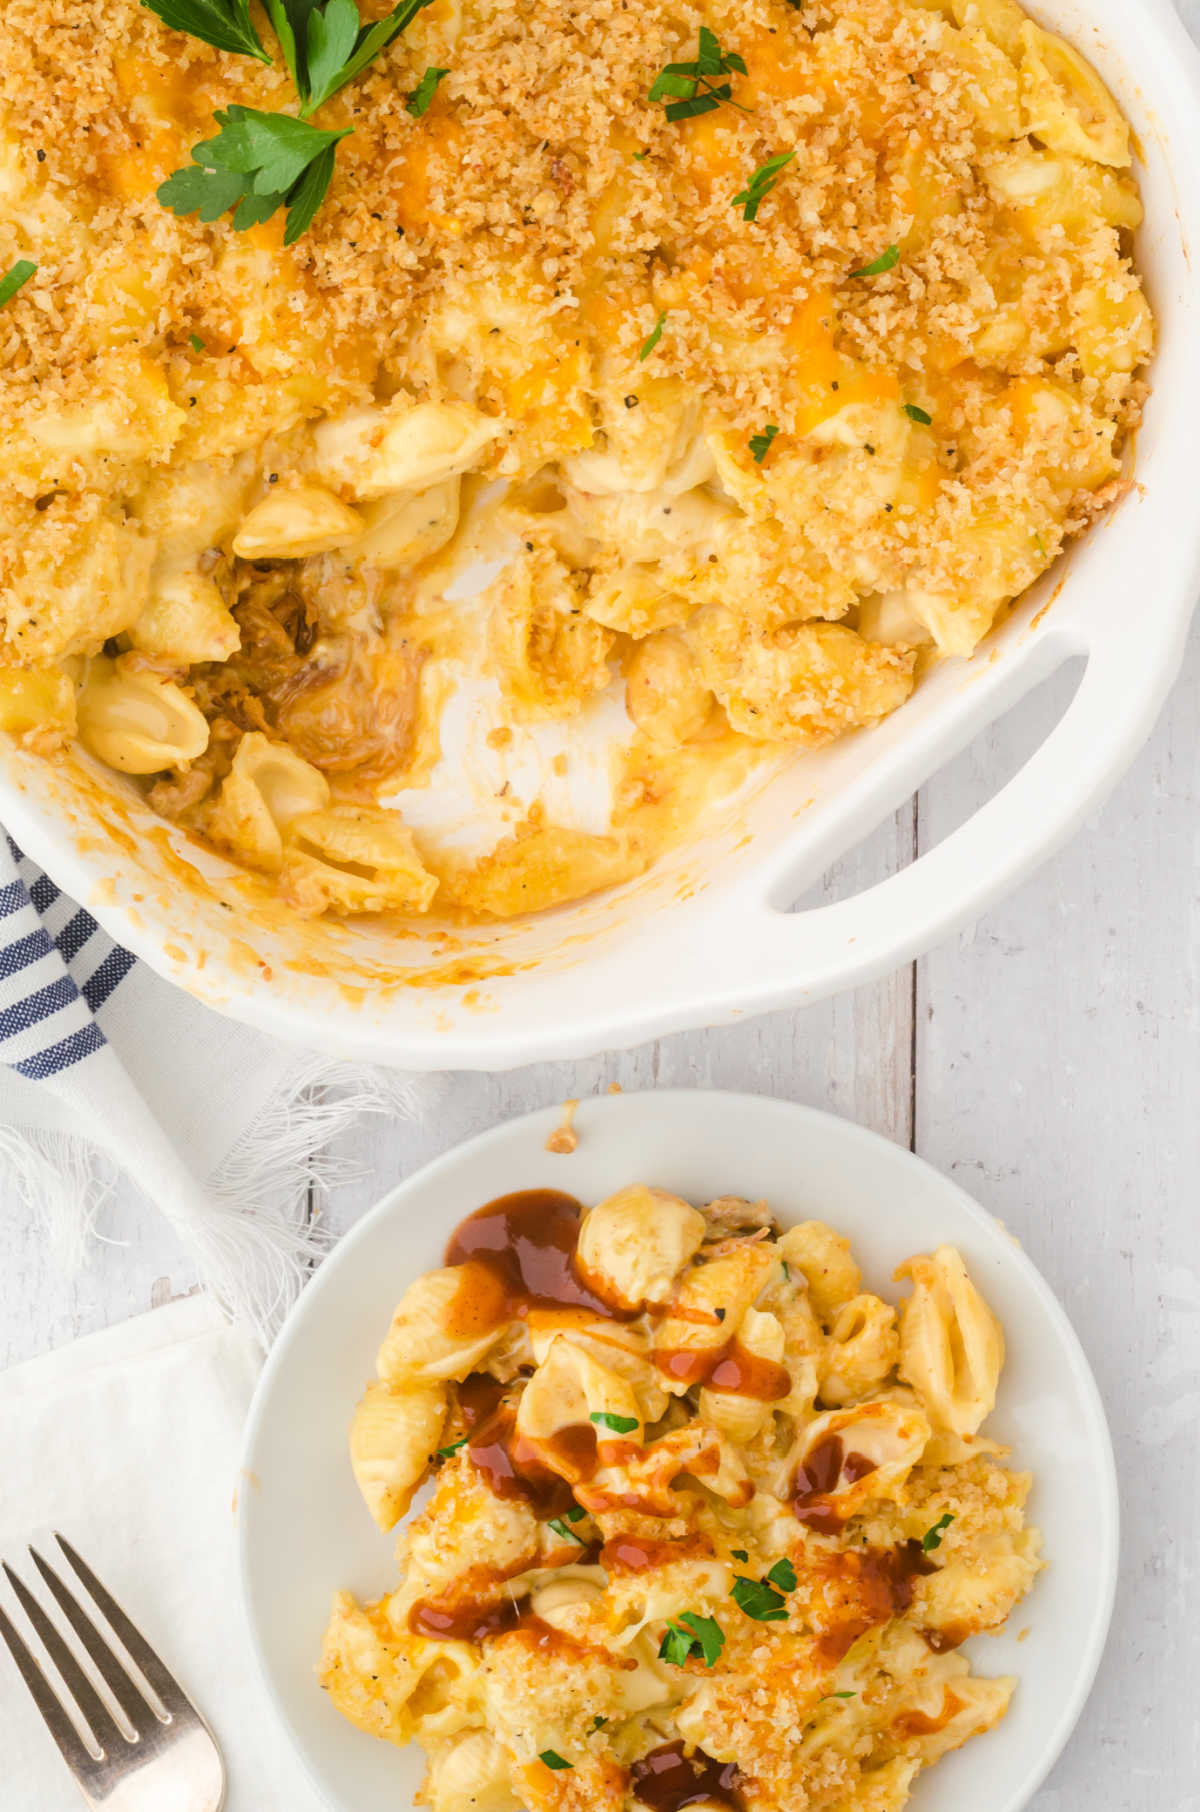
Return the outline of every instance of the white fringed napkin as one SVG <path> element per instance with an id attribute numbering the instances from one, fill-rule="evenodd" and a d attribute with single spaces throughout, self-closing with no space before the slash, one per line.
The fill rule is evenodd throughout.
<path id="1" fill-rule="evenodd" d="M 331 1061 L 230 1022 L 162 980 L 109 939 L 92 918 L 0 835 L 0 1188 L 43 1220 L 64 1273 L 77 1270 L 97 1215 L 119 1169 L 129 1176 L 170 1221 L 206 1283 L 231 1314 L 268 1338 L 301 1284 L 320 1242 L 304 1224 L 308 1190 L 334 1180 L 323 1150 L 360 1113 L 413 1114 L 419 1097 L 412 1081 L 382 1070 Z"/>
<path id="2" fill-rule="evenodd" d="M 4 1455 L 0 1511 L 0 1553 L 44 1600 L 47 1596 L 26 1551 L 31 1541 L 75 1585 L 50 1536 L 56 1529 L 74 1544 L 153 1645 L 217 1733 L 230 1777 L 227 1812 L 319 1812 L 323 1804 L 295 1761 L 259 1681 L 241 1616 L 235 1566 L 235 1501 L 242 1430 L 261 1358 L 250 1331 L 229 1326 L 211 1301 L 197 1297 L 174 1303 L 0 1375 L 0 1452 Z M 83 1802 L 6 1650 L 0 1645 L 0 1727 L 3 1731 L 3 1812 L 78 1812 Z M 0 1601 L 35 1651 L 38 1645 L 10 1590 L 0 1582 Z"/>

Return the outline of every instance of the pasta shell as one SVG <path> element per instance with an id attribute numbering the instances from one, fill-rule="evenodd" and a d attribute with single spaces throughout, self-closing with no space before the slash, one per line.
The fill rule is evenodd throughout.
<path id="1" fill-rule="evenodd" d="M 406 1513 L 435 1453 L 445 1420 L 448 1393 L 441 1384 L 393 1386 L 372 1381 L 358 1405 L 351 1426 L 349 1447 L 353 1472 L 372 1515 L 382 1530 L 389 1530 Z"/>
<path id="2" fill-rule="evenodd" d="M 899 1374 L 920 1396 L 934 1424 L 960 1435 L 974 1434 L 993 1408 L 1004 1357 L 1003 1330 L 968 1275 L 962 1258 L 953 1247 L 941 1246 L 931 1256 L 914 1257 L 896 1273 L 913 1279 L 914 1293 L 900 1307 L 901 1360 Z"/>

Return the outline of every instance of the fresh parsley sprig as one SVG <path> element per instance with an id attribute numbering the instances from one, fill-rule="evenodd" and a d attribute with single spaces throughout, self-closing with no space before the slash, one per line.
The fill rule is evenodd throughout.
<path id="1" fill-rule="evenodd" d="M 23 259 L 16 262 L 0 281 L 0 308 L 5 307 L 25 284 L 36 274 L 38 266 L 30 260 Z"/>
<path id="2" fill-rule="evenodd" d="M 686 1611 L 679 1618 L 668 1620 L 666 1630 L 658 1651 L 658 1657 L 676 1666 L 681 1666 L 693 1653 L 703 1659 L 705 1667 L 711 1668 L 719 1657 L 725 1642 L 724 1634 L 717 1620 Z"/>
<path id="3" fill-rule="evenodd" d="M 737 53 L 723 51 L 714 32 L 707 25 L 699 28 L 697 59 L 686 62 L 680 61 L 667 64 L 654 80 L 647 97 L 652 102 L 664 101 L 666 121 L 673 123 L 714 111 L 725 101 L 745 112 L 751 111 L 733 99 L 730 81 L 713 81 L 734 74 L 747 75 L 746 61 Z"/>
<path id="4" fill-rule="evenodd" d="M 263 0 L 300 101 L 299 118 L 232 105 L 214 116 L 222 131 L 192 149 L 193 166 L 174 172 L 157 191 L 161 203 L 179 216 L 195 214 L 209 224 L 232 210 L 234 230 L 242 231 L 271 217 L 281 206 L 288 208 L 284 243 L 290 245 L 306 231 L 326 195 L 334 168 L 337 142 L 353 130 L 325 131 L 307 124 L 309 116 L 356 77 L 433 0 L 403 0 L 384 18 L 364 26 L 355 0 Z M 165 24 L 219 48 L 272 62 L 251 21 L 248 0 L 142 0 Z M 418 117 L 428 106 L 443 71 L 428 70 L 409 106 Z"/>
<path id="5" fill-rule="evenodd" d="M 746 187 L 734 196 L 732 205 L 742 207 L 743 219 L 748 222 L 755 221 L 760 204 L 776 185 L 780 172 L 795 157 L 795 152 L 790 150 L 775 155 L 754 171 Z"/>
<path id="6" fill-rule="evenodd" d="M 194 37 L 216 48 L 236 54 L 244 54 L 269 65 L 272 59 L 263 45 L 251 20 L 248 0 L 142 0 L 142 4 L 170 28 Z"/>
<path id="7" fill-rule="evenodd" d="M 905 403 L 902 410 L 913 422 L 923 425 L 932 425 L 932 416 L 922 408 L 916 405 Z"/>
<path id="8" fill-rule="evenodd" d="M 768 423 L 760 433 L 751 436 L 748 443 L 749 449 L 756 464 L 762 464 L 774 440 L 780 431 L 778 425 Z M 743 1553 L 740 1557 L 744 1560 L 747 1556 Z"/>
<path id="9" fill-rule="evenodd" d="M 431 0 L 403 0 L 385 18 L 364 27 L 355 0 L 263 0 L 301 102 L 301 117 L 308 117 L 355 77 L 400 34 Z"/>
<path id="10" fill-rule="evenodd" d="M 288 208 L 284 244 L 291 245 L 306 231 L 326 194 L 332 176 L 337 143 L 352 130 L 326 131 L 292 116 L 231 105 L 213 115 L 221 131 L 192 148 L 193 165 L 174 172 L 157 190 L 159 202 L 179 216 L 198 213 L 202 221 L 212 222 L 232 209 L 234 230 L 243 231 L 270 218 L 282 207 Z"/>

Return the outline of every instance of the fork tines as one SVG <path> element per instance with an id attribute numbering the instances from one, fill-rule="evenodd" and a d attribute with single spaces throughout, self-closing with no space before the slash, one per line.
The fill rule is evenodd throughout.
<path id="1" fill-rule="evenodd" d="M 154 1750 L 158 1744 L 147 1740 L 179 1720 L 196 1721 L 196 1715 L 174 1679 L 88 1566 L 60 1534 L 55 1538 L 70 1566 L 145 1680 L 141 1685 L 55 1569 L 31 1547 L 29 1552 L 42 1578 L 109 1693 L 120 1718 L 104 1700 L 57 1625 L 11 1567 L 3 1563 L 3 1572 L 90 1735 L 90 1743 L 84 1740 L 64 1700 L 7 1614 L 0 1607 L 0 1632 L 61 1753 L 90 1797 L 104 1776 L 119 1775 L 134 1763 L 137 1749 Z"/>

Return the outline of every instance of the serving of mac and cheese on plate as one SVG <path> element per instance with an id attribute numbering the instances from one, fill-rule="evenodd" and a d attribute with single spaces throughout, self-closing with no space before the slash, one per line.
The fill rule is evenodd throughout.
<path id="1" fill-rule="evenodd" d="M 496 920 L 576 898 L 639 873 L 762 765 L 876 722 L 901 704 L 932 660 L 969 654 L 1008 605 L 1122 492 L 1153 328 L 1129 243 L 1141 215 L 1127 124 L 1089 63 L 1010 0 L 744 0 L 700 8 L 590 0 L 522 6 L 467 0 L 268 7 L 271 23 L 243 1 L 84 0 L 59 22 L 30 0 L 9 0 L 0 52 L 0 522 L 0 726 L 48 759 L 78 745 L 192 837 L 268 879 L 298 912 Z M 574 785 L 598 745 L 602 785 Z"/>
<path id="2" fill-rule="evenodd" d="M 600 1806 L 670 1812 L 694 1803 L 752 1811 L 899 1812 L 921 1770 L 1003 1719 L 1016 1680 L 975 1675 L 960 1648 L 970 1635 L 1000 1628 L 1039 1572 L 1039 1536 L 1023 1519 L 1030 1481 L 980 1429 L 993 1408 L 1004 1358 L 1004 1334 L 952 1245 L 910 1259 L 897 1273 L 911 1288 L 898 1307 L 865 1289 L 848 1241 L 819 1220 L 780 1230 L 765 1203 L 724 1196 L 698 1207 L 664 1190 L 634 1184 L 584 1210 L 574 1198 L 544 1188 L 498 1198 L 459 1224 L 440 1268 L 417 1277 L 398 1305 L 350 1433 L 353 1472 L 380 1528 L 393 1528 L 432 1473 L 433 1493 L 399 1530 L 400 1587 L 373 1604 L 339 1592 L 326 1635 L 320 1676 L 337 1709 L 367 1733 L 399 1745 L 420 1742 L 429 1760 L 422 1800 L 438 1812 L 584 1812 Z"/>

